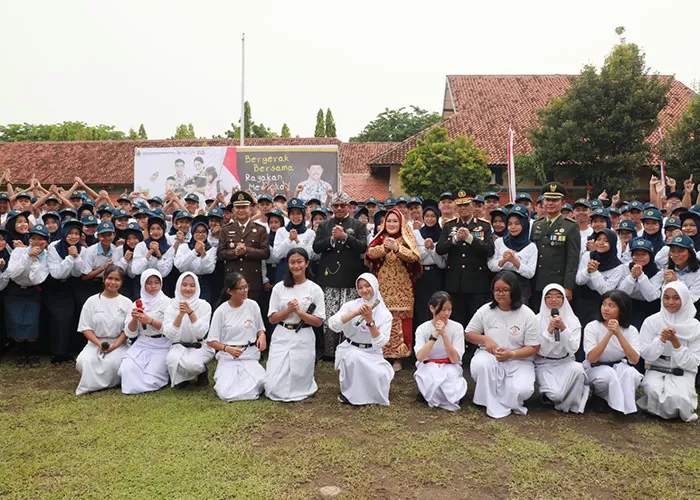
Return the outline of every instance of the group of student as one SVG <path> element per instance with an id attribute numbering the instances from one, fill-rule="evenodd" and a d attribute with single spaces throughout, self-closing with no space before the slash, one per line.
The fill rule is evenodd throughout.
<path id="1" fill-rule="evenodd" d="M 101 191 L 101 206 L 80 191 L 45 193 L 35 201 L 24 191 L 3 196 L 17 209 L 1 213 L 0 257 L 6 332 L 20 348 L 19 366 L 37 366 L 40 318 L 45 315 L 54 363 L 70 360 L 77 330 L 89 341 L 76 360 L 82 375 L 78 394 L 121 384 L 123 392 L 134 393 L 193 382 L 207 384 L 206 364 L 216 356 L 215 392 L 225 401 L 256 398 L 263 392 L 272 399 L 294 402 L 316 392 L 313 372 L 317 350 L 332 358 L 340 374 L 340 400 L 354 404 L 388 404 L 389 385 L 403 358 L 415 356 L 418 388 L 429 405 L 455 410 L 467 391 L 460 363 L 468 346 L 478 346 L 469 369 L 476 384 L 474 401 L 494 417 L 526 412 L 523 402 L 533 394 L 535 378 L 542 393 L 561 411 L 583 412 L 590 388 L 615 410 L 630 414 L 635 408 L 634 391 L 641 382 L 646 394 L 637 404 L 654 413 L 694 419 L 695 389 L 685 394 L 689 406 L 674 413 L 667 406 L 681 407 L 678 394 L 653 396 L 662 373 L 678 387 L 688 389 L 679 380 L 694 379 L 699 358 L 692 336 L 666 333 L 660 341 L 663 352 L 645 351 L 645 322 L 658 316 L 676 331 L 696 316 L 695 304 L 700 297 L 700 276 L 696 252 L 700 206 L 664 205 L 667 217 L 653 204 L 617 202 L 607 209 L 585 199 L 550 210 L 566 193 L 558 184 L 549 184 L 535 204 L 528 194 L 518 195 L 517 203 L 499 207 L 498 194 L 476 195 L 464 189 L 443 193 L 438 201 L 399 197 L 380 202 L 372 197 L 354 211 L 351 225 L 335 207 L 359 205 L 344 195 L 325 208 L 319 200 L 250 195 L 257 208 L 254 223 L 265 230 L 271 249 L 262 266 L 264 294 L 248 300 L 251 275 L 227 272 L 217 249 L 233 208 L 208 199 L 208 212 L 201 210 L 198 195 L 155 197 L 143 204 L 124 194 L 113 207 Z M 354 232 L 365 238 L 346 258 L 361 259 L 359 267 L 342 264 L 339 256 L 335 270 L 324 256 L 348 249 Z M 352 289 L 328 281 L 344 273 L 351 274 Z M 667 291 L 681 305 L 675 312 L 665 308 Z M 674 358 L 678 344 L 688 349 L 682 364 Z M 611 319 L 602 311 L 614 302 L 619 316 Z M 271 344 L 265 369 L 259 364 L 260 354 Z M 650 367 L 642 383 L 642 358 Z M 338 230 L 344 246 L 332 243 Z M 405 287 L 394 270 L 407 276 Z M 393 268 L 392 252 L 401 257 Z M 642 332 L 642 343 L 632 332 Z"/>

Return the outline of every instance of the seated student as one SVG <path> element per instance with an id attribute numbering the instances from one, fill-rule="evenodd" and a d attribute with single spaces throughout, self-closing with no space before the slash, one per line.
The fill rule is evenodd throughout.
<path id="1" fill-rule="evenodd" d="M 631 252 L 633 261 L 628 264 L 629 271 L 619 284 L 619 289 L 628 294 L 632 300 L 632 323 L 637 329 L 641 328 L 644 319 L 658 311 L 659 307 L 659 298 L 661 294 L 661 288 L 663 281 L 663 273 L 657 266 L 653 259 L 654 252 L 652 242 L 643 238 L 637 238 L 630 243 Z"/>
<path id="2" fill-rule="evenodd" d="M 4 293 L 5 320 L 8 336 L 19 344 L 21 356 L 17 359 L 17 367 L 24 368 L 28 366 L 34 368 L 40 365 L 37 347 L 37 342 L 39 335 L 40 312 L 42 299 L 39 286 L 44 282 L 49 275 L 48 261 L 45 251 L 49 243 L 49 233 L 47 227 L 41 224 L 36 224 L 28 233 L 28 240 L 29 246 L 22 246 L 17 240 L 10 257 L 6 272 L 10 281 Z"/>
<path id="3" fill-rule="evenodd" d="M 363 273 L 356 279 L 356 286 L 359 298 L 345 303 L 335 315 L 328 319 L 328 325 L 331 330 L 343 333 L 345 340 L 338 345 L 335 352 L 335 368 L 339 373 L 340 393 L 338 397 L 340 402 L 356 405 L 375 404 L 389 406 L 389 391 L 394 372 L 390 364 L 384 359 L 382 348 L 389 340 L 392 321 L 392 316 L 382 299 L 376 277 L 370 273 Z"/>
<path id="4" fill-rule="evenodd" d="M 690 292 L 691 301 L 698 307 L 698 301 L 700 301 L 700 266 L 693 242 L 687 235 L 681 235 L 673 238 L 669 244 L 669 256 L 668 269 L 664 270 L 664 282 L 665 284 L 678 280 L 686 284 Z"/>
<path id="5" fill-rule="evenodd" d="M 270 300 L 269 311 L 269 322 L 276 325 L 272 337 L 264 384 L 266 396 L 274 401 L 300 401 L 314 394 L 317 390 L 317 385 L 314 379 L 315 353 L 315 337 L 312 327 L 321 327 L 325 318 L 325 303 L 322 289 L 310 280 L 310 275 L 308 271 L 309 257 L 304 248 L 293 248 L 287 255 L 289 270 L 284 280 L 274 286 Z M 313 312 L 309 309 L 313 305 Z"/>
<path id="6" fill-rule="evenodd" d="M 216 350 L 217 366 L 214 376 L 214 390 L 220 399 L 227 402 L 258 399 L 263 390 L 265 370 L 259 363 L 260 353 L 266 349 L 266 336 L 260 308 L 257 303 L 248 298 L 248 284 L 243 275 L 236 272 L 227 277 L 223 295 L 227 298 L 214 312 L 207 340 L 209 347 Z"/>
<path id="7" fill-rule="evenodd" d="M 178 279 L 175 290 L 175 298 L 171 300 L 165 314 L 164 335 L 173 343 L 166 359 L 166 363 L 172 387 L 186 387 L 192 379 L 197 378 L 197 386 L 208 386 L 207 363 L 213 359 L 214 351 L 203 341 L 207 336 L 211 315 L 211 305 L 200 297 L 200 287 L 196 274 L 186 270 Z"/>
<path id="8" fill-rule="evenodd" d="M 564 288 L 557 284 L 549 284 L 544 288 L 540 311 L 537 317 L 540 333 L 540 347 L 534 361 L 537 381 L 540 393 L 553 403 L 556 410 L 566 412 L 583 413 L 589 396 L 589 389 L 582 364 L 575 361 L 575 355 L 581 343 L 581 325 L 566 297 Z"/>
<path id="9" fill-rule="evenodd" d="M 531 397 L 534 392 L 535 372 L 533 358 L 538 349 L 540 342 L 535 315 L 529 307 L 522 304 L 521 291 L 517 277 L 512 271 L 502 271 L 495 276 L 492 286 L 493 300 L 479 308 L 466 327 L 466 340 L 479 346 L 471 362 L 470 373 L 476 384 L 473 401 L 475 405 L 485 406 L 487 415 L 493 418 L 501 418 L 507 416 L 512 412 L 523 415 L 527 414 L 527 409 L 524 405 L 524 401 Z"/>
<path id="10" fill-rule="evenodd" d="M 192 236 L 189 242 L 180 245 L 174 259 L 174 264 L 180 273 L 189 272 L 193 273 L 198 277 L 199 285 L 201 292 L 201 298 L 211 304 L 219 294 L 221 290 L 215 290 L 212 283 L 212 274 L 215 268 L 217 259 L 217 252 L 208 241 L 209 231 L 208 221 L 207 217 L 202 215 L 195 218 L 191 230 Z"/>
<path id="11" fill-rule="evenodd" d="M 579 299 L 577 305 L 576 314 L 582 324 L 587 324 L 596 317 L 602 294 L 617 288 L 624 275 L 625 267 L 618 257 L 617 252 L 617 237 L 614 231 L 607 229 L 603 229 L 599 232 L 594 234 L 595 251 L 585 252 L 580 260 L 575 282 L 581 286 Z"/>
<path id="12" fill-rule="evenodd" d="M 696 421 L 697 396 L 695 385 L 695 379 L 700 361 L 700 323 L 695 317 L 695 307 L 690 299 L 690 293 L 686 285 L 675 280 L 664 287 L 660 312 L 648 317 L 643 324 L 640 336 L 641 352 L 648 366 L 641 384 L 644 394 L 637 402 L 638 406 L 648 412 L 666 419 L 679 418 L 686 422 Z"/>
<path id="13" fill-rule="evenodd" d="M 76 314 L 80 315 L 80 310 L 76 310 L 75 296 L 70 291 L 79 285 L 83 270 L 80 241 L 81 235 L 81 223 L 74 219 L 68 219 L 62 225 L 61 231 L 62 235 L 61 239 L 50 244 L 48 248 L 47 256 L 50 275 L 42 287 L 43 300 L 47 310 L 50 327 L 49 332 L 51 339 L 52 364 L 59 364 L 72 360 L 70 353 L 72 341 L 75 334 Z"/>
<path id="14" fill-rule="evenodd" d="M 538 259 L 538 253 L 537 246 L 530 241 L 530 220 L 527 208 L 522 205 L 516 205 L 510 210 L 507 220 L 507 230 L 502 238 L 495 240 L 495 253 L 488 261 L 488 266 L 491 271 L 496 272 L 503 270 L 509 270 L 517 273 L 521 291 L 521 296 L 525 305 L 529 304 L 530 290 L 530 279 L 534 276 Z"/>
<path id="15" fill-rule="evenodd" d="M 76 370 L 82 375 L 76 390 L 76 396 L 117 386 L 120 382 L 119 370 L 123 357 L 127 350 L 126 342 L 127 338 L 124 332 L 125 321 L 132 306 L 131 300 L 118 293 L 124 278 L 124 271 L 116 265 L 111 265 L 104 272 L 104 288 L 101 293 L 88 298 L 80 314 L 78 329 L 85 336 L 87 343 L 76 359 Z"/>
<path id="16" fill-rule="evenodd" d="M 618 290 L 603 293 L 599 318 L 587 324 L 584 331 L 584 349 L 586 356 L 584 367 L 595 397 L 602 398 L 614 410 L 625 414 L 636 413 L 635 392 L 643 377 L 634 367 L 639 361 L 639 333 L 631 323 L 631 299 L 626 293 Z"/>
<path id="17" fill-rule="evenodd" d="M 165 312 L 171 300 L 162 292 L 163 279 L 158 271 L 154 269 L 147 269 L 140 277 L 141 287 L 140 299 L 134 302 L 132 309 L 126 319 L 125 334 L 131 339 L 136 339 L 127 352 L 122 361 L 119 371 L 122 381 L 122 393 L 127 394 L 138 394 L 163 388 L 168 384 L 168 373 L 166 359 L 171 347 L 171 341 L 162 334 Z"/>
<path id="18" fill-rule="evenodd" d="M 433 319 L 423 323 L 417 328 L 415 337 L 416 369 L 414 376 L 420 393 L 431 408 L 442 408 L 449 411 L 456 411 L 460 409 L 460 401 L 467 393 L 467 383 L 463 375 L 462 360 L 465 350 L 464 330 L 462 325 L 449 319 L 453 308 L 450 295 L 442 290 L 433 294 L 429 301 L 429 306 Z"/>

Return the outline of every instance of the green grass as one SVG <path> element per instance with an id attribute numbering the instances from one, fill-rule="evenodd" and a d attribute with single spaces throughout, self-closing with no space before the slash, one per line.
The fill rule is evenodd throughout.
<path id="1" fill-rule="evenodd" d="M 265 400 L 228 404 L 219 401 L 210 388 L 167 389 L 139 396 L 123 396 L 117 389 L 76 398 L 73 393 L 79 376 L 70 365 L 19 372 L 7 361 L 0 363 L 0 498 L 315 498 L 322 486 L 339 486 L 344 498 L 640 498 L 700 498 L 700 431 L 698 425 L 663 421 L 640 415 L 623 418 L 605 414 L 565 415 L 531 404 L 530 416 L 491 420 L 483 410 L 468 404 L 457 414 L 432 409 L 415 401 L 416 388 L 410 373 L 401 371 L 392 384 L 391 407 L 344 407 L 337 402 L 337 376 L 328 363 L 317 365 L 318 395 L 298 404 L 281 404 Z"/>

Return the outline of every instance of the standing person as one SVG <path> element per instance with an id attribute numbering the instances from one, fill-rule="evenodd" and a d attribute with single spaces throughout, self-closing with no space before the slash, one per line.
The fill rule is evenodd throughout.
<path id="1" fill-rule="evenodd" d="M 28 366 L 34 368 L 40 365 L 37 347 L 37 342 L 39 335 L 41 300 L 40 286 L 49 275 L 48 260 L 46 256 L 46 249 L 49 243 L 49 232 L 47 227 L 41 224 L 36 224 L 29 232 L 28 246 L 21 246 L 15 243 L 15 247 L 12 251 L 6 273 L 11 280 L 4 292 L 5 319 L 8 336 L 14 340 L 20 346 L 20 356 L 17 361 L 18 367 L 23 368 Z"/>
<path id="2" fill-rule="evenodd" d="M 274 287 L 270 298 L 269 317 L 270 323 L 276 325 L 271 342 L 264 383 L 266 396 L 271 400 L 288 402 L 302 400 L 312 395 L 318 390 L 314 377 L 315 351 L 315 337 L 312 327 L 322 325 L 326 315 L 323 293 L 320 287 L 311 281 L 308 269 L 309 261 L 308 253 L 301 248 L 293 248 L 287 255 L 289 269 L 286 278 Z"/>
<path id="3" fill-rule="evenodd" d="M 97 225 L 97 243 L 87 247 L 83 251 L 81 257 L 83 264 L 81 281 L 74 289 L 76 296 L 76 307 L 80 310 L 88 298 L 99 293 L 103 288 L 103 271 L 113 263 L 113 253 L 116 247 L 113 243 L 115 236 L 115 228 L 111 222 L 102 222 Z M 86 228 L 83 224 L 83 232 Z"/>
<path id="4" fill-rule="evenodd" d="M 227 276 L 235 272 L 240 272 L 245 276 L 249 287 L 249 297 L 255 301 L 260 300 L 263 289 L 262 262 L 270 257 L 269 239 L 265 228 L 251 220 L 253 199 L 247 192 L 239 191 L 232 195 L 230 205 L 233 210 L 234 219 L 222 227 L 220 233 L 220 240 L 217 250 L 217 258 L 225 262 L 225 272 Z"/>
<path id="5" fill-rule="evenodd" d="M 265 329 L 260 309 L 257 303 L 248 298 L 248 285 L 243 274 L 233 272 L 227 279 L 223 296 L 228 298 L 214 311 L 207 342 L 210 347 L 216 350 L 217 366 L 214 376 L 214 390 L 220 399 L 227 402 L 258 399 L 264 388 L 265 369 L 259 363 L 261 353 L 267 347 Z"/>
<path id="6" fill-rule="evenodd" d="M 513 271 L 518 275 L 523 303 L 528 306 L 530 295 L 530 279 L 534 276 L 537 263 L 537 246 L 530 241 L 530 218 L 527 208 L 523 205 L 516 205 L 510 210 L 507 220 L 507 231 L 503 237 L 495 240 L 495 252 L 488 262 L 489 269 L 495 273 L 505 270 Z"/>
<path id="7" fill-rule="evenodd" d="M 202 215 L 195 217 L 192 227 L 192 237 L 188 243 L 180 245 L 175 255 L 174 264 L 180 273 L 191 272 L 197 276 L 198 288 L 202 299 L 211 305 L 218 297 L 220 290 L 215 290 L 212 281 L 212 274 L 215 269 L 217 258 L 217 250 L 209 243 L 209 228 L 207 216 Z"/>
<path id="8" fill-rule="evenodd" d="M 319 224 L 313 243 L 313 251 L 320 256 L 318 265 L 319 273 L 316 280 L 323 290 L 326 312 L 330 316 L 336 313 L 345 302 L 358 298 L 354 284 L 356 279 L 365 269 L 361 257 L 367 250 L 367 239 L 366 226 L 359 221 L 349 216 L 349 196 L 342 191 L 332 196 L 333 217 Z M 324 340 L 323 359 L 333 360 L 340 336 L 326 325 L 324 327 Z"/>
<path id="9" fill-rule="evenodd" d="M 396 372 L 402 368 L 400 359 L 410 356 L 413 343 L 413 326 L 414 284 L 421 273 L 420 254 L 413 233 L 406 223 L 400 211 L 395 209 L 389 211 L 381 230 L 369 245 L 365 259 L 366 265 L 380 282 L 380 290 L 393 317 L 390 340 L 383 348 L 385 357 L 393 360 L 393 367 Z"/>
<path id="10" fill-rule="evenodd" d="M 591 207 L 589 202 L 584 198 L 579 198 L 574 202 L 573 211 L 575 222 L 578 223 L 581 240 L 581 252 L 586 251 L 586 245 L 589 238 L 593 234 L 593 230 L 590 225 L 591 221 Z"/>
<path id="11" fill-rule="evenodd" d="M 595 396 L 606 401 L 610 408 L 621 413 L 628 414 L 636 412 L 635 397 L 636 390 L 643 377 L 634 367 L 639 361 L 639 333 L 631 323 L 631 300 L 627 294 L 618 290 L 613 290 L 603 294 L 598 319 L 587 324 L 584 333 L 584 349 L 586 356 L 584 367 Z"/>
<path id="12" fill-rule="evenodd" d="M 538 219 L 533 225 L 530 240 L 537 246 L 538 254 L 538 262 L 533 282 L 533 289 L 531 304 L 537 309 L 541 303 L 542 291 L 549 283 L 557 283 L 564 287 L 567 300 L 571 302 L 573 291 L 576 285 L 576 277 L 580 255 L 581 237 L 576 222 L 561 215 L 566 189 L 559 184 L 554 182 L 546 185 L 542 191 L 545 217 Z"/>
<path id="13" fill-rule="evenodd" d="M 458 411 L 460 402 L 467 392 L 467 383 L 464 377 L 461 360 L 465 350 L 464 328 L 458 323 L 450 319 L 452 308 L 451 298 L 447 292 L 437 291 L 429 298 L 429 306 L 433 319 L 420 325 L 416 331 L 415 353 L 416 357 L 416 369 L 414 376 L 420 393 L 430 408 L 442 408 L 449 411 Z"/>
<path id="14" fill-rule="evenodd" d="M 457 218 L 457 206 L 453 198 L 453 194 L 450 192 L 445 192 L 440 195 L 438 206 L 442 214 L 442 215 L 439 221 L 440 226 L 444 228 L 445 224 Z M 388 210 L 388 208 L 385 203 L 384 208 Z"/>
<path id="15" fill-rule="evenodd" d="M 171 300 L 162 292 L 163 278 L 156 269 L 146 269 L 140 277 L 141 287 L 140 299 L 134 302 L 129 315 L 126 319 L 125 334 L 132 339 L 136 339 L 125 355 L 120 366 L 119 371 L 122 381 L 122 393 L 127 394 L 138 394 L 160 389 L 168 385 L 168 373 L 166 359 L 171 347 L 171 341 L 162 334 L 164 324 L 165 312 Z"/>
<path id="16" fill-rule="evenodd" d="M 62 235 L 60 240 L 50 244 L 47 254 L 48 264 L 50 275 L 42 287 L 43 298 L 47 309 L 50 327 L 52 364 L 60 364 L 71 360 L 70 351 L 73 337 L 76 331 L 76 309 L 75 298 L 71 291 L 79 282 L 82 275 L 82 267 L 80 238 L 81 234 L 81 223 L 74 219 L 69 219 L 63 223 L 61 230 Z"/>
<path id="17" fill-rule="evenodd" d="M 473 401 L 476 405 L 485 406 L 487 415 L 493 418 L 501 418 L 507 416 L 512 412 L 522 415 L 528 414 L 524 402 L 534 394 L 535 371 L 533 360 L 540 344 L 539 327 L 534 313 L 526 306 L 522 305 L 521 292 L 516 275 L 511 271 L 502 271 L 493 278 L 493 301 L 480 307 L 465 329 L 467 341 L 480 347 L 471 361 L 470 372 L 476 384 Z"/>
<path id="18" fill-rule="evenodd" d="M 174 248 L 168 243 L 165 232 L 166 230 L 166 224 L 164 219 L 157 216 L 152 216 L 148 222 L 148 238 L 136 245 L 132 258 L 132 273 L 136 276 L 142 275 L 147 269 L 156 269 L 161 276 L 168 276 L 172 270 L 175 254 Z"/>
<path id="19" fill-rule="evenodd" d="M 459 218 L 444 224 L 440 239 L 437 245 L 437 255 L 446 255 L 447 265 L 445 288 L 452 296 L 456 321 L 461 324 L 466 324 L 476 311 L 489 300 L 489 288 L 491 276 L 488 266 L 488 259 L 494 255 L 494 242 L 490 223 L 484 219 L 474 218 L 472 202 L 475 192 L 465 189 L 456 189 L 453 194 L 453 198 L 458 208 Z"/>
<path id="20" fill-rule="evenodd" d="M 664 270 L 664 284 L 676 281 L 680 281 L 686 284 L 690 292 L 690 296 L 697 309 L 699 305 L 700 297 L 700 263 L 697 256 L 693 242 L 688 236 L 682 235 L 673 238 L 669 244 L 669 255 L 668 268 Z"/>
<path id="21" fill-rule="evenodd" d="M 335 368 L 339 373 L 340 394 L 338 398 L 340 402 L 355 405 L 377 404 L 388 407 L 390 384 L 394 376 L 391 366 L 384 358 L 382 348 L 389 340 L 392 326 L 392 315 L 383 301 L 376 277 L 370 273 L 362 273 L 355 282 L 360 298 L 344 304 L 339 311 L 328 320 L 329 327 L 335 331 L 342 332 L 345 340 L 337 346 L 335 358 Z"/>
<path id="22" fill-rule="evenodd" d="M 134 257 L 136 248 L 143 239 L 143 231 L 138 223 L 132 222 L 127 225 L 124 231 L 124 244 L 114 250 L 113 257 L 113 262 L 122 269 L 125 273 L 120 294 L 132 300 L 138 298 L 140 287 L 138 276 L 134 273 L 133 268 Z"/>
<path id="23" fill-rule="evenodd" d="M 116 265 L 111 265 L 104 272 L 104 290 L 100 293 L 88 298 L 80 314 L 78 329 L 85 337 L 87 343 L 76 359 L 76 370 L 82 375 L 76 390 L 76 396 L 118 386 L 121 380 L 119 370 L 123 357 L 127 350 L 126 337 L 124 330 L 126 317 L 132 306 L 131 300 L 119 294 L 124 278 L 124 271 Z"/>
<path id="24" fill-rule="evenodd" d="M 307 228 L 305 218 L 305 206 L 303 201 L 298 198 L 291 198 L 287 204 L 287 213 L 289 221 L 285 227 L 280 227 L 276 232 L 272 252 L 272 256 L 278 263 L 275 275 L 269 279 L 275 283 L 281 281 L 286 273 L 287 269 L 286 255 L 292 248 L 303 247 L 309 255 L 311 254 L 315 233 Z"/>
<path id="25" fill-rule="evenodd" d="M 653 260 L 654 248 L 651 242 L 642 238 L 637 238 L 632 241 L 630 245 L 632 261 L 628 264 L 622 279 L 617 287 L 629 295 L 632 301 L 632 323 L 637 329 L 641 328 L 645 319 L 658 312 L 663 280 L 663 273 Z"/>
<path id="26" fill-rule="evenodd" d="M 490 212 L 490 217 L 492 228 L 493 236 L 494 240 L 504 237 L 507 232 L 507 223 L 508 215 L 509 211 L 502 207 L 498 207 Z"/>
<path id="27" fill-rule="evenodd" d="M 537 382 L 541 394 L 554 404 L 555 409 L 562 412 L 583 413 L 589 396 L 589 388 L 582 363 L 576 361 L 574 356 L 579 349 L 581 342 L 581 325 L 565 296 L 565 289 L 559 284 L 549 284 L 543 291 L 543 299 L 536 319 L 540 333 L 540 346 L 534 362 Z"/>
<path id="28" fill-rule="evenodd" d="M 695 379 L 700 361 L 700 323 L 695 317 L 696 312 L 687 286 L 677 280 L 664 286 L 661 311 L 650 316 L 644 322 L 640 333 L 641 354 L 649 366 L 641 384 L 644 394 L 637 402 L 638 406 L 649 413 L 668 419 L 680 417 L 685 422 L 697 421 L 697 395 L 695 387 Z"/>
<path id="29" fill-rule="evenodd" d="M 421 325 L 431 318 L 428 303 L 434 293 L 444 288 L 444 272 L 446 260 L 444 256 L 438 255 L 436 251 L 436 245 L 439 240 L 442 230 L 438 222 L 441 215 L 440 210 L 432 206 L 426 206 L 423 212 L 423 226 L 418 230 L 413 231 L 421 257 L 422 273 L 415 284 L 414 319 L 414 325 Z"/>
<path id="30" fill-rule="evenodd" d="M 197 274 L 186 270 L 178 279 L 175 290 L 175 297 L 171 299 L 165 313 L 163 333 L 173 344 L 166 357 L 166 364 L 172 387 L 177 388 L 186 387 L 195 377 L 198 386 L 205 386 L 209 384 L 207 368 L 207 363 L 214 358 L 214 350 L 206 344 L 204 340 L 207 336 L 212 310 L 211 305 L 200 297 L 201 293 Z"/>

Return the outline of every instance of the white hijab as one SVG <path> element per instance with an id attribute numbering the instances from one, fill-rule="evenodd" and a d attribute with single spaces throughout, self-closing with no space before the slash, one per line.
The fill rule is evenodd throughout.
<path id="1" fill-rule="evenodd" d="M 373 296 L 368 300 L 366 300 L 361 297 L 350 302 L 349 305 L 351 310 L 356 310 L 365 303 L 371 305 L 375 300 L 379 300 L 380 302 L 373 310 L 372 316 L 375 323 L 379 325 L 388 318 L 391 320 L 392 316 L 384 302 L 380 292 L 377 278 L 372 274 L 367 272 L 360 275 L 356 281 L 356 289 L 358 286 L 359 280 L 363 279 L 369 283 L 373 290 Z"/>
<path id="2" fill-rule="evenodd" d="M 579 321 L 567 299 L 564 288 L 561 285 L 553 283 L 546 286 L 542 292 L 542 296 L 539 316 L 540 318 L 540 330 L 543 331 L 548 330 L 550 321 L 552 317 L 551 313 L 551 309 L 547 307 L 545 297 L 548 291 L 555 290 L 559 291 L 563 297 L 563 304 L 559 309 L 559 316 L 566 326 L 567 330 L 574 328 L 581 328 L 580 321 Z"/>
<path id="3" fill-rule="evenodd" d="M 664 327 L 675 328 L 677 339 L 687 341 L 692 340 L 700 334 L 700 322 L 695 318 L 696 312 L 696 308 L 692 301 L 688 287 L 683 282 L 676 280 L 665 285 L 662 290 L 662 298 L 665 291 L 670 288 L 675 290 L 681 298 L 681 306 L 678 312 L 672 313 L 667 310 L 663 307 L 663 297 L 660 313 L 660 317 Z"/>
<path id="4" fill-rule="evenodd" d="M 177 281 L 174 298 L 170 300 L 169 307 L 166 316 L 173 319 L 178 315 L 179 311 L 180 302 L 187 302 L 197 317 L 200 317 L 199 309 L 202 304 L 206 304 L 206 302 L 199 298 L 201 293 L 200 286 L 197 275 L 189 271 L 180 275 Z M 183 296 L 181 291 L 183 280 L 189 276 L 195 280 L 195 293 L 188 299 Z M 185 315 L 182 320 L 183 324 L 186 322 L 190 322 L 189 316 Z"/>
<path id="5" fill-rule="evenodd" d="M 140 280 L 141 290 L 140 299 L 142 303 L 144 311 L 157 309 L 160 302 L 168 299 L 162 290 L 163 279 L 161 273 L 155 269 L 147 269 L 141 276 Z M 161 282 L 161 289 L 156 295 L 151 295 L 146 292 L 146 280 L 152 276 L 155 276 L 159 278 Z"/>

